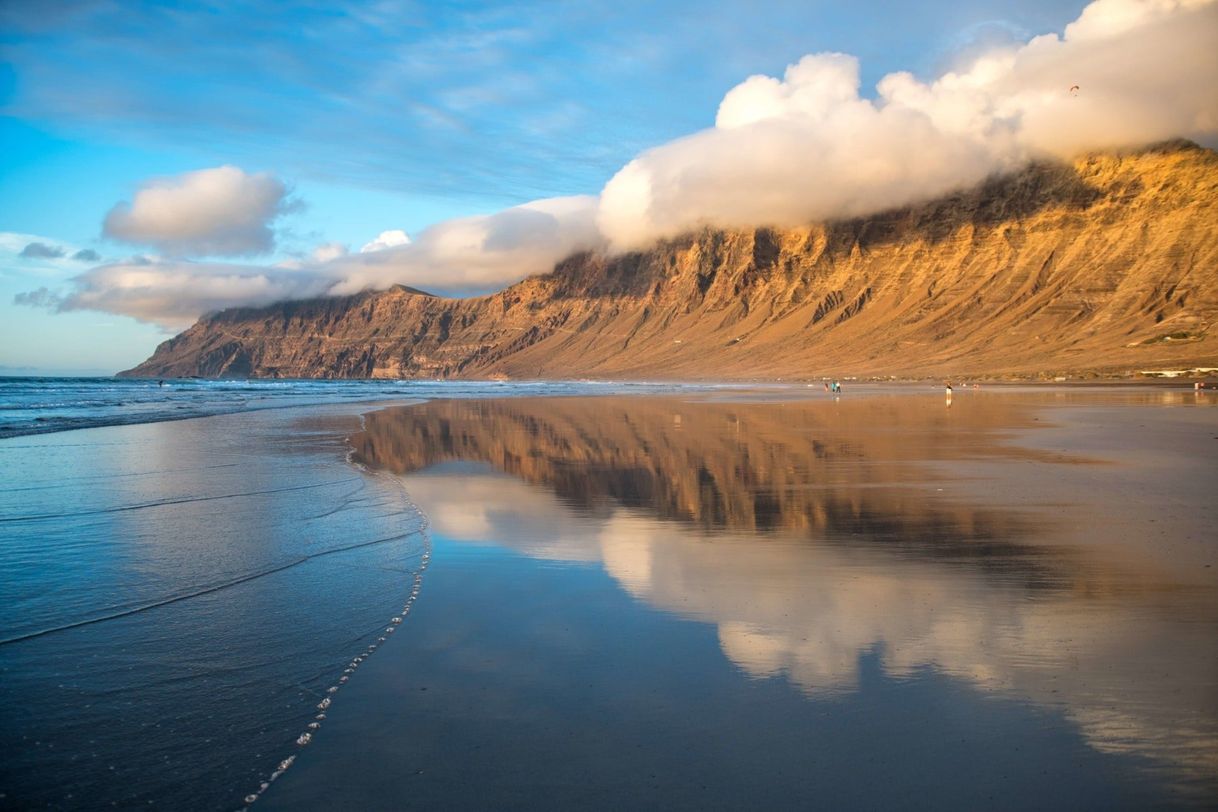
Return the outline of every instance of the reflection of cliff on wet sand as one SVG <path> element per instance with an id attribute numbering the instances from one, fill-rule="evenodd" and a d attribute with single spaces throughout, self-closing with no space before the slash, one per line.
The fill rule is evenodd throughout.
<path id="1" fill-rule="evenodd" d="M 858 536 L 941 551 L 993 555 L 1009 550 L 1009 542 L 1026 534 L 1025 521 L 1007 512 L 984 510 L 928 499 L 925 492 L 911 487 L 928 474 L 915 463 L 979 455 L 1027 455 L 996 444 L 994 427 L 1020 425 L 1011 409 L 994 400 L 966 415 L 944 415 L 942 408 L 919 398 L 869 399 L 840 409 L 833 403 L 724 404 L 617 398 L 433 402 L 415 408 L 386 410 L 367 415 L 366 429 L 354 438 L 356 460 L 402 474 L 451 460 L 482 461 L 533 484 L 545 485 L 578 509 L 600 515 L 613 506 L 636 507 L 660 518 L 712 530 L 793 531 L 829 539 Z M 960 432 L 962 419 L 973 431 Z"/>
<path id="2" fill-rule="evenodd" d="M 368 415 L 366 431 L 353 438 L 357 459 L 372 467 L 405 474 L 406 488 L 442 536 L 509 545 L 538 558 L 598 562 L 632 594 L 663 610 L 716 625 L 724 654 L 756 678 L 783 675 L 811 694 L 851 690 L 861 652 L 878 650 L 889 675 L 912 677 L 931 667 L 981 688 L 1066 710 L 1097 748 L 1148 756 L 1174 778 L 1212 795 L 1218 759 L 1213 600 L 1054 542 L 1054 525 L 1010 506 L 1019 502 L 1018 482 L 1002 481 L 1009 502 L 982 506 L 954 499 L 949 482 L 927 482 L 948 463 L 980 459 L 1040 464 L 1047 472 L 1063 458 L 1004 446 L 1006 430 L 1032 425 L 1031 418 L 1000 398 L 979 400 L 947 416 L 941 404 L 919 398 L 877 399 L 846 404 L 717 404 L 654 400 L 585 399 L 438 403 Z"/>

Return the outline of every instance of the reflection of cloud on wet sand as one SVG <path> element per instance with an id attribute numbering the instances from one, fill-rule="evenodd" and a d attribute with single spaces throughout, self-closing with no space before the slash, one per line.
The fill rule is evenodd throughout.
<path id="1" fill-rule="evenodd" d="M 516 545 L 510 540 L 521 540 L 518 549 L 533 557 L 559 561 L 600 561 L 596 549 L 585 540 L 586 525 L 568 511 L 563 511 L 551 494 L 505 477 L 484 474 L 445 473 L 442 468 L 440 474 L 410 477 L 407 481 L 412 499 L 420 506 L 434 507 L 434 512 L 427 513 L 432 529 L 441 535 L 461 541 Z"/>
<path id="2" fill-rule="evenodd" d="M 1156 605 L 1074 589 L 1043 590 L 1032 596 L 1023 577 L 998 578 L 990 571 L 935 559 L 918 559 L 883 549 L 809 543 L 804 539 L 776 538 L 759 545 L 755 537 L 707 534 L 619 507 L 597 517 L 572 509 L 548 492 L 498 473 L 421 473 L 405 477 L 406 490 L 429 517 L 436 532 L 457 541 L 500 544 L 541 560 L 597 562 L 633 596 L 663 611 L 716 625 L 723 654 L 754 678 L 784 677 L 813 697 L 831 696 L 855 690 L 861 653 L 877 651 L 887 675 L 912 679 L 920 670 L 933 669 L 983 689 L 1064 710 L 1097 749 L 1150 756 L 1188 780 L 1212 776 L 1218 764 L 1214 701 L 1207 691 L 1218 649 L 1205 627 L 1162 622 L 1176 608 L 1171 600 Z"/>
<path id="3" fill-rule="evenodd" d="M 735 665 L 755 679 L 784 678 L 816 698 L 855 690 L 861 654 L 874 651 L 889 676 L 902 680 L 934 669 L 975 687 L 1067 713 L 1097 749 L 1150 757 L 1171 777 L 1213 793 L 1218 767 L 1218 648 L 1212 592 L 1183 589 L 1151 570 L 1136 569 L 1105 547 L 1088 551 L 1066 544 L 1042 513 L 1014 509 L 1022 501 L 1000 463 L 1059 465 L 1065 457 L 1018 450 L 1000 441 L 1004 427 L 1027 425 L 1027 416 L 984 403 L 954 412 L 950 429 L 943 422 L 942 407 L 921 413 L 917 402 L 852 404 L 849 411 L 817 406 L 569 400 L 437 404 L 370 415 L 366 434 L 353 438 L 358 458 L 373 467 L 405 474 L 406 488 L 440 534 L 459 540 L 500 544 L 541 559 L 599 563 L 627 592 L 655 608 L 717 626 L 720 648 Z M 969 490 L 934 472 L 978 459 L 994 464 L 988 476 L 1004 493 L 980 506 L 958 497 Z"/>

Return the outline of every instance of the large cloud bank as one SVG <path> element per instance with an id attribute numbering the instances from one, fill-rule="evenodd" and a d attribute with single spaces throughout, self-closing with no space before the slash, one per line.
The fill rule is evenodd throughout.
<path id="1" fill-rule="evenodd" d="M 111 237 L 158 248 L 165 257 L 100 266 L 74 279 L 74 290 L 55 300 L 62 309 L 96 308 L 176 328 L 211 310 L 308 296 L 337 295 L 401 283 L 443 293 L 486 292 L 548 269 L 579 249 L 629 250 L 704 225 L 720 226 L 791 225 L 827 218 L 862 215 L 935 196 L 1042 157 L 1070 157 L 1086 149 L 1131 146 L 1179 136 L 1211 144 L 1218 131 L 1218 0 L 1096 0 L 1061 34 L 1046 34 L 1020 46 L 993 49 L 974 58 L 967 66 L 924 82 L 903 71 L 882 78 L 874 99 L 861 96 L 857 59 L 838 53 L 809 55 L 787 69 L 784 77 L 751 76 L 724 95 L 713 127 L 644 152 L 621 169 L 596 196 L 545 199 L 490 215 L 456 219 L 427 228 L 412 243 L 403 232 L 385 232 L 354 254 L 337 245 L 321 246 L 311 262 L 269 267 L 183 261 L 182 257 L 253 254 L 273 247 L 272 222 L 288 207 L 286 186 L 269 176 L 223 166 L 144 186 L 130 204 L 117 205 L 106 218 L 105 231 Z"/>
<path id="2" fill-rule="evenodd" d="M 267 253 L 274 247 L 273 221 L 292 207 L 286 184 L 267 173 L 249 174 L 232 165 L 187 173 L 175 178 L 157 179 L 144 184 L 130 203 L 119 203 L 104 217 L 103 232 L 112 239 L 152 247 L 172 256 L 204 255 L 237 256 Z"/>
<path id="3" fill-rule="evenodd" d="M 812 54 L 789 68 L 782 80 L 754 75 L 727 93 L 719 107 L 715 127 L 646 152 L 624 167 L 603 189 L 598 225 L 614 248 L 628 249 L 699 226 L 790 225 L 832 217 L 864 215 L 966 186 L 1037 157 L 1070 157 L 1085 149 L 1134 145 L 1177 136 L 1204 140 L 1218 131 L 1218 96 L 1212 84 L 1218 73 L 1218 6 L 1209 0 L 1100 0 L 1088 6 L 1063 34 L 1039 36 L 1025 45 L 985 53 L 962 72 L 950 72 L 927 84 L 904 72 L 882 78 L 875 101 L 860 97 L 858 61 L 845 54 Z"/>

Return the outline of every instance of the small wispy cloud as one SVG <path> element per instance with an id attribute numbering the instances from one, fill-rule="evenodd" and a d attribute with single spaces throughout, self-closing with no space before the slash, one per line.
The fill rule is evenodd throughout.
<path id="1" fill-rule="evenodd" d="M 82 264 L 102 262 L 102 256 L 93 249 L 79 248 L 67 241 L 43 235 L 13 232 L 0 232 L 0 276 L 21 278 L 36 277 L 51 279 L 61 279 L 80 270 Z"/>
<path id="2" fill-rule="evenodd" d="M 62 247 L 50 245 L 42 242 L 30 242 L 20 251 L 19 256 L 26 259 L 58 259 L 64 257 L 66 252 Z"/>
<path id="3" fill-rule="evenodd" d="M 312 251 L 311 258 L 316 262 L 326 262 L 345 255 L 349 253 L 348 249 L 344 244 L 336 242 L 329 242 L 318 246 Z"/>
<path id="4" fill-rule="evenodd" d="M 33 291 L 17 293 L 13 298 L 13 303 L 17 305 L 39 308 L 58 309 L 62 302 L 62 297 L 44 286 Z"/>
<path id="5" fill-rule="evenodd" d="M 363 245 L 360 250 L 361 253 L 368 253 L 372 252 L 409 244 L 412 241 L 405 231 L 399 229 L 383 231 L 373 240 Z"/>

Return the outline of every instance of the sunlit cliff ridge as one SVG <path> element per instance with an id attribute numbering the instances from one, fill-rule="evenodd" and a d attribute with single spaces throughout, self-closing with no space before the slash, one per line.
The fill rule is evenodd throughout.
<path id="1" fill-rule="evenodd" d="M 969 190 L 905 209 L 793 229 L 705 230 L 626 255 L 580 254 L 493 295 L 469 299 L 443 299 L 400 286 L 385 291 L 224 311 L 203 318 L 126 374 L 146 376 L 632 378 L 744 379 L 830 375 L 887 376 L 992 376 L 1121 375 L 1137 371 L 1218 366 L 1218 154 L 1184 141 L 1138 151 L 1089 155 L 1068 164 L 1040 164 Z"/>

